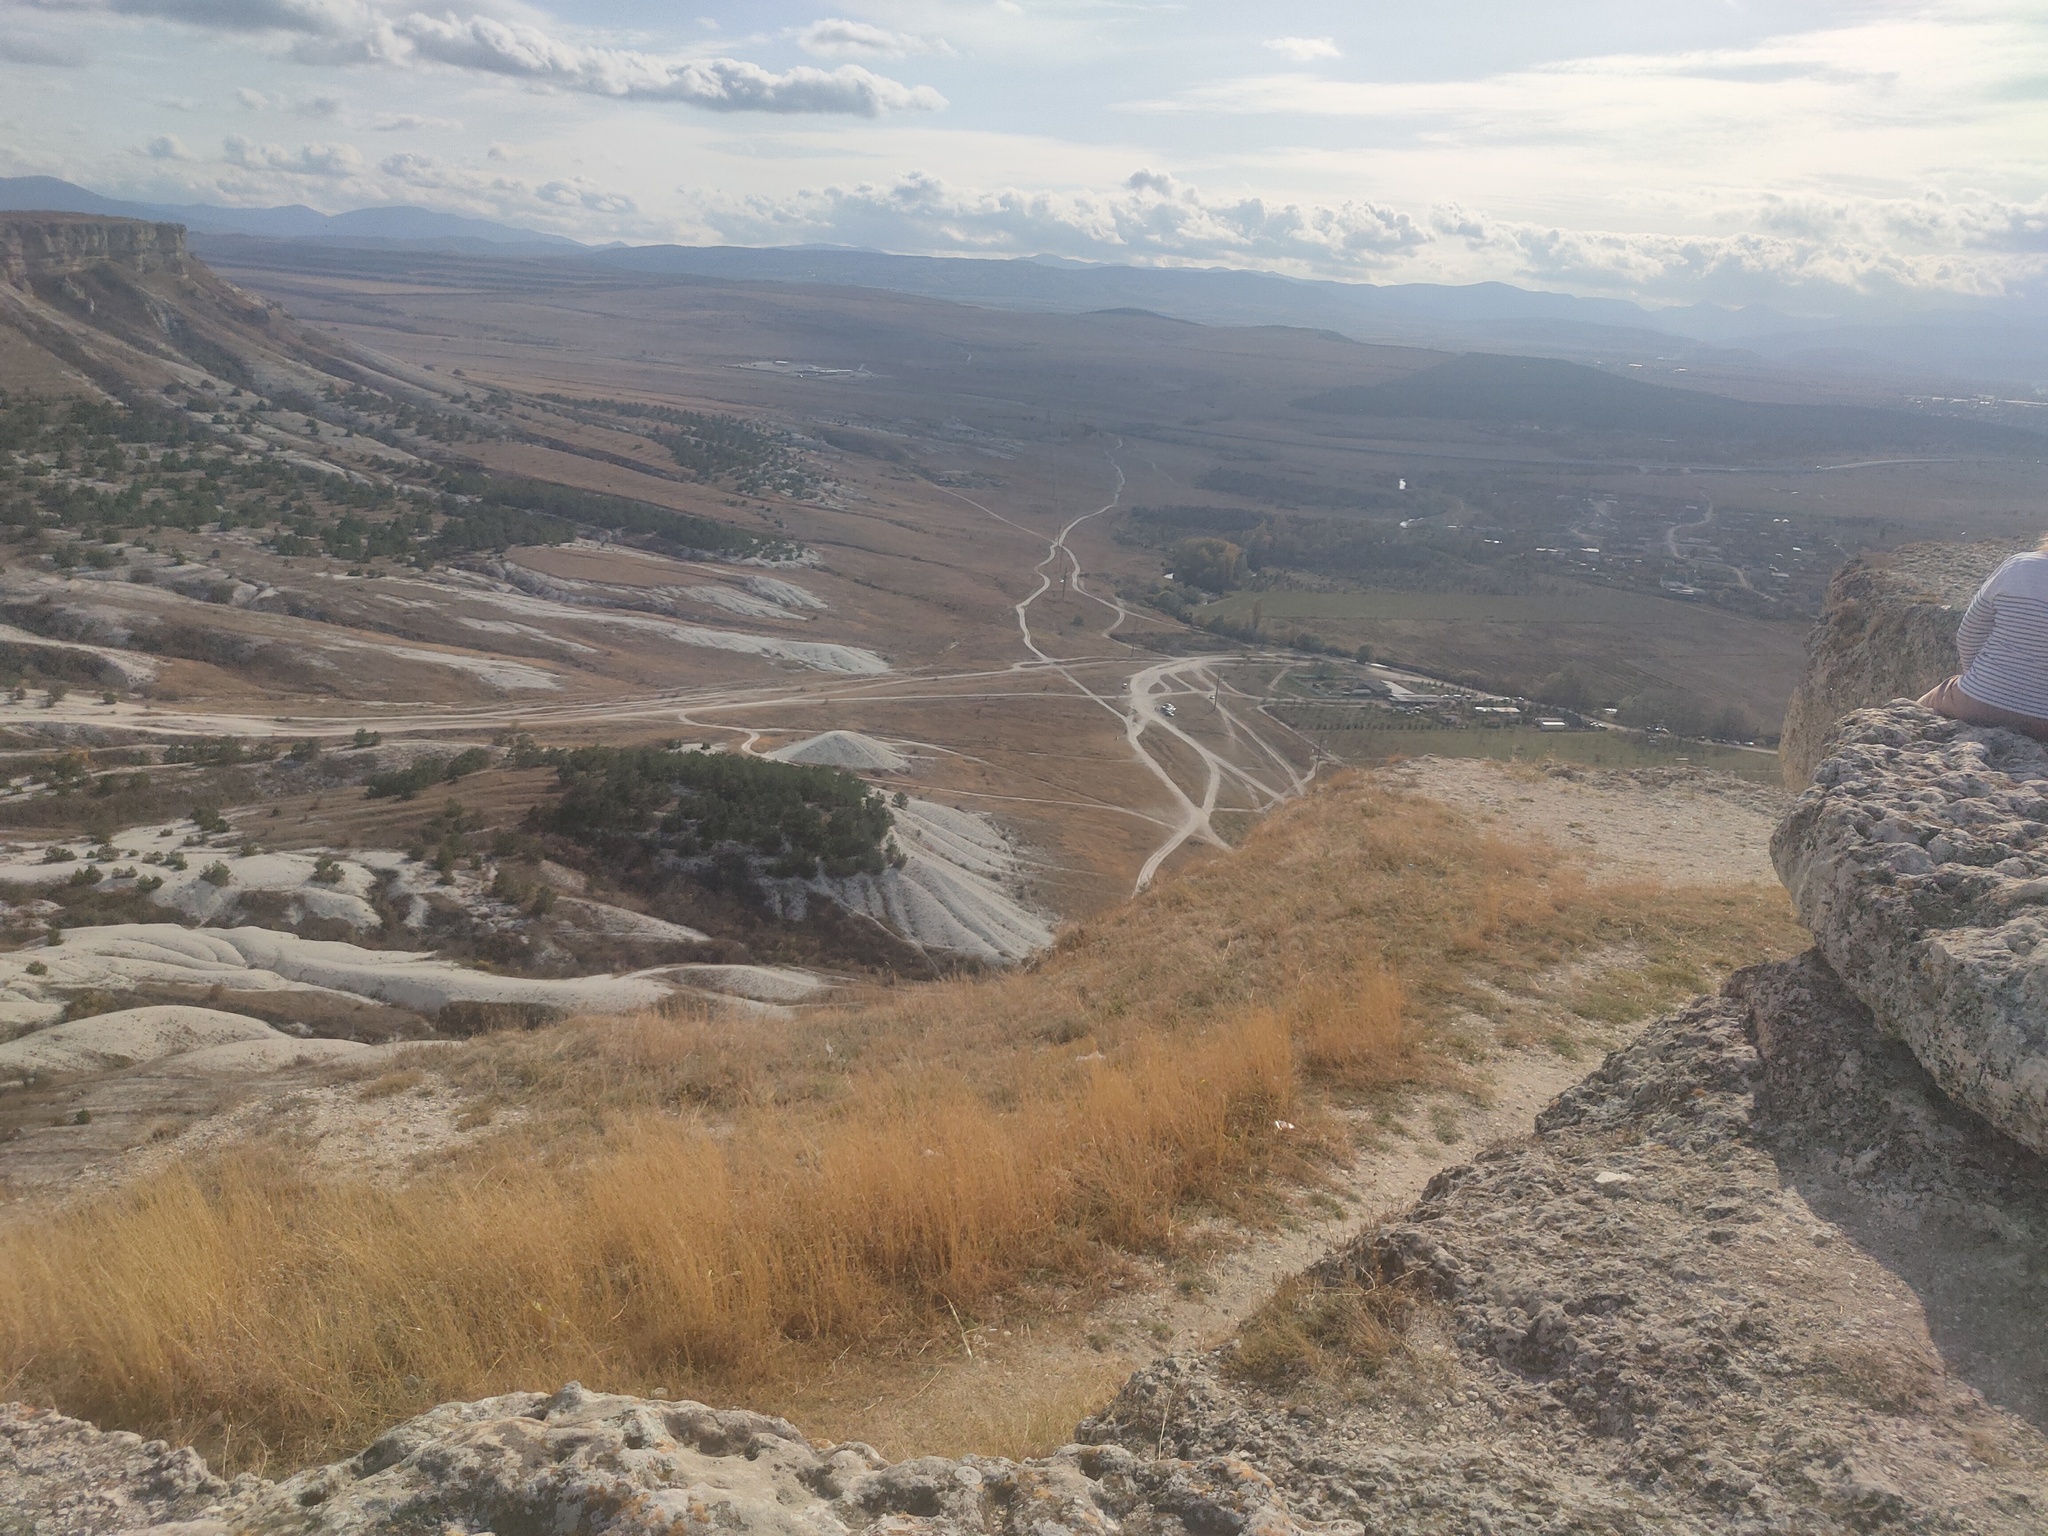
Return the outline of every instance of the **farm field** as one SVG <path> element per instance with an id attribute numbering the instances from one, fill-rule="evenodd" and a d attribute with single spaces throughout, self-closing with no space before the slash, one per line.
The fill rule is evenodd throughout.
<path id="1" fill-rule="evenodd" d="M 1670 600 L 1583 583 L 1558 582 L 1529 595 L 1394 590 L 1237 592 L 1197 611 L 1198 618 L 1248 625 L 1256 616 L 1275 635 L 1305 629 L 1324 642 L 1348 650 L 1367 644 L 1377 658 L 1506 693 L 1535 694 L 1550 675 L 1575 669 L 1601 703 L 1611 703 L 1651 689 L 1671 689 L 1735 703 L 1760 725 L 1773 729 L 1804 660 L 1804 621 L 1756 619 L 1680 600 Z"/>

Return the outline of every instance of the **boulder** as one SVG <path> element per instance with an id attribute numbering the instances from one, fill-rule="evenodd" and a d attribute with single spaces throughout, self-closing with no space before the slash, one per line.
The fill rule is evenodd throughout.
<path id="1" fill-rule="evenodd" d="M 1805 787 L 1834 723 L 1846 713 L 1901 697 L 1917 697 L 1959 668 L 1955 639 L 1962 611 L 1985 578 L 2020 545 L 2000 542 L 1924 544 L 1864 553 L 1848 561 L 1834 577 L 1819 621 L 1807 640 L 1808 664 L 1788 706 L 1779 751 L 1786 783 L 1796 791 Z"/>
<path id="2" fill-rule="evenodd" d="M 0 1412 L 0 1529 L 52 1536 L 154 1531 L 177 1536 L 359 1536 L 421 1532 L 546 1532 L 553 1536 L 849 1536 L 1219 1536 L 1306 1536 L 1266 1477 L 1230 1457 L 1195 1463 L 1140 1458 L 1118 1447 L 1072 1447 L 1040 1460 L 922 1457 L 892 1464 L 865 1443 L 814 1445 L 786 1420 L 689 1402 L 592 1393 L 573 1383 L 550 1395 L 527 1393 L 443 1405 L 387 1431 L 357 1456 L 273 1482 L 246 1476 L 231 1486 L 211 1477 L 195 1455 L 14 1404 Z"/>
<path id="3" fill-rule="evenodd" d="M 1823 955 L 1884 1031 L 1907 1044 L 1944 1092 L 2029 1148 L 2048 1152 L 2048 809 L 2048 747 L 2008 731 L 1964 726 L 1902 700 L 1882 708 L 1853 712 L 1839 724 L 1807 789 L 1773 838 L 1773 862 Z"/>

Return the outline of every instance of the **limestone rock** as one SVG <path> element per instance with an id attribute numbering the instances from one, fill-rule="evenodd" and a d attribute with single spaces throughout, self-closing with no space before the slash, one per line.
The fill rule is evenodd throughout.
<path id="1" fill-rule="evenodd" d="M 1846 713 L 1901 697 L 1914 698 L 1959 669 L 1955 641 L 1962 610 L 1986 577 L 2020 546 L 2002 543 L 1916 545 L 1862 554 L 1847 562 L 1833 579 L 1820 621 L 1807 639 L 1808 665 L 1791 699 L 1782 730 L 1780 756 L 1786 783 L 1796 791 L 1805 787 L 1834 723 Z"/>
<path id="2" fill-rule="evenodd" d="M 1117 1447 L 1072 1447 L 1042 1461 L 925 1457 L 892 1464 L 865 1443 L 815 1446 L 786 1420 L 687 1402 L 597 1394 L 572 1384 L 551 1395 L 523 1394 L 444 1405 L 388 1431 L 357 1456 L 273 1483 L 247 1477 L 232 1488 L 209 1476 L 197 1456 L 17 1406 L 0 1412 L 0 1530 L 32 1536 L 109 1536 L 130 1531 L 196 1536 L 389 1536 L 418 1532 L 539 1532 L 567 1536 L 1018 1536 L 1305 1536 L 1268 1479 L 1241 1462 L 1218 1456 L 1197 1464 L 1140 1458 Z"/>
<path id="3" fill-rule="evenodd" d="M 2031 1342 L 2043 1256 L 2044 1163 L 1949 1104 L 1905 1049 L 1878 1034 L 1868 1014 L 1814 955 L 1740 974 L 1725 993 L 1656 1023 L 1543 1113 L 1534 1139 L 1501 1144 L 1435 1178 L 1413 1210 L 1365 1233 L 1309 1272 L 1321 1290 L 1400 1287 L 1419 1299 L 1405 1347 L 1379 1371 L 1331 1384 L 1240 1379 L 1233 1345 L 1142 1369 L 1081 1436 L 1191 1458 L 1229 1449 L 1270 1473 L 1299 1517 L 1355 1522 L 1377 1536 L 1770 1533 L 2037 1533 L 2044 1525 L 2042 1350 Z M 1939 1353 L 1925 1328 L 1940 1313 Z"/>
<path id="4" fill-rule="evenodd" d="M 1820 950 L 1885 1032 L 1904 1041 L 1947 1094 L 2037 1152 L 2048 1150 L 2048 823 L 2048 747 L 2010 732 L 1964 726 L 1904 702 L 1851 715 L 1841 723 L 1813 780 L 1773 839 L 1773 861 Z"/>

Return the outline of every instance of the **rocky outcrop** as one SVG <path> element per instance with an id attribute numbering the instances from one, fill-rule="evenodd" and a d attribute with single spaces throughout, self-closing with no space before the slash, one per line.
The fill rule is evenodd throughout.
<path id="1" fill-rule="evenodd" d="M 1853 713 L 1841 722 L 1813 779 L 1773 840 L 1773 860 L 1817 946 L 1886 1032 L 1906 1042 L 1947 1094 L 2035 1150 L 2048 1150 L 2048 779 L 2048 747 L 2006 731 L 1967 727 L 1910 704 Z"/>
<path id="2" fill-rule="evenodd" d="M 1863 554 L 1849 561 L 1835 576 L 1820 620 L 1807 641 L 1808 664 L 1787 708 L 1779 755 L 1786 783 L 1795 790 L 1805 788 L 1834 723 L 1848 712 L 1902 698 L 1916 698 L 1958 669 L 1955 639 L 1963 608 L 1992 569 L 2022 546 L 2008 543 L 1926 544 Z"/>
<path id="3" fill-rule="evenodd" d="M 1299 1517 L 1355 1522 L 1372 1533 L 1791 1532 L 2037 1532 L 2048 1517 L 2048 1483 L 2038 1473 L 2039 1431 L 1990 1401 L 2022 1402 L 2038 1418 L 2041 1363 L 2029 1320 L 2048 1227 L 2042 1162 L 1948 1104 L 1907 1052 L 1879 1036 L 1868 1014 L 1813 955 L 1741 974 L 1725 993 L 1657 1024 L 1544 1112 L 1533 1142 L 1500 1146 L 1436 1178 L 1410 1214 L 1360 1237 L 1311 1273 L 1321 1296 L 1406 1289 L 1420 1300 L 1407 1351 L 1379 1373 L 1318 1392 L 1310 1383 L 1255 1387 L 1240 1379 L 1239 1348 L 1167 1361 L 1136 1375 L 1083 1437 L 1198 1457 L 1228 1448 L 1270 1473 Z M 1909 1259 L 1872 1257 L 1879 1233 L 1920 1254 L 1953 1256 L 1952 1272 L 1912 1273 Z M 1934 1345 L 1920 1320 L 1940 1306 L 1945 1315 L 1978 1314 Z M 2000 1311 L 1986 1312 L 1987 1270 L 2001 1277 Z"/>
<path id="4" fill-rule="evenodd" d="M 552 1395 L 520 1394 L 440 1407 L 392 1429 L 355 1457 L 274 1483 L 246 1476 L 231 1485 L 211 1476 L 195 1455 L 19 1406 L 0 1411 L 0 1529 L 29 1536 L 104 1536 L 150 1530 L 199 1536 L 364 1536 L 368 1533 L 545 1532 L 552 1536 L 851 1536 L 1116 1536 L 1306 1536 L 1268 1479 L 1238 1459 L 1162 1460 L 1111 1447 L 1074 1446 L 1042 1461 L 927 1457 L 891 1464 L 865 1443 L 816 1446 L 785 1420 L 685 1402 L 595 1394 L 573 1383 Z"/>
<path id="5" fill-rule="evenodd" d="M 29 286 L 34 279 L 68 279 L 114 261 L 139 275 L 183 271 L 188 258 L 183 225 L 58 213 L 0 213 L 0 280 L 18 288 Z"/>

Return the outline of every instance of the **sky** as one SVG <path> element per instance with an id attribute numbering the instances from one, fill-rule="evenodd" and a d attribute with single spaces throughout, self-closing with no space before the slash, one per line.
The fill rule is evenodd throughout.
<path id="1" fill-rule="evenodd" d="M 106 194 L 159 201 L 352 208 L 404 202 L 597 241 L 770 245 L 828 243 L 921 254 L 1034 255 L 1150 265 L 1229 266 L 1374 283 L 1493 281 L 1664 304 L 1710 302 L 1825 314 L 1996 297 L 2048 298 L 2048 0 L 1432 0 L 1268 0 L 824 0 L 711 0 L 457 1 L 439 10 L 400 0 L 0 0 L 0 175 L 55 174 Z"/>

